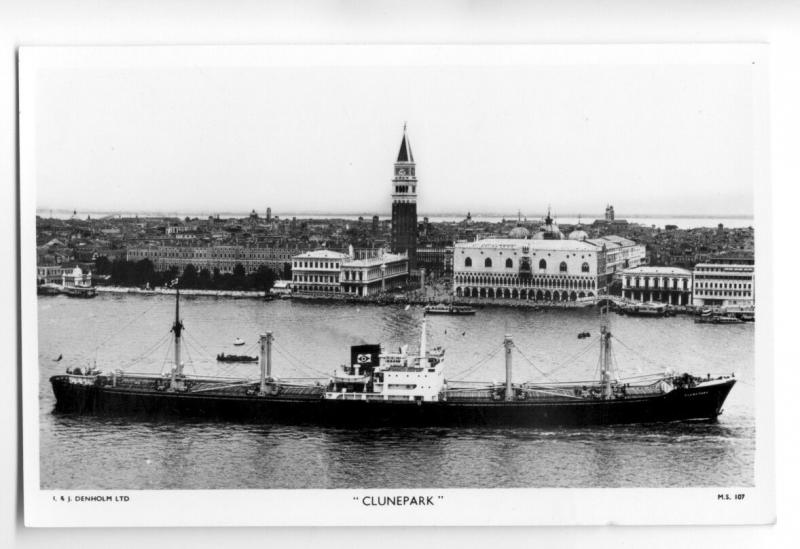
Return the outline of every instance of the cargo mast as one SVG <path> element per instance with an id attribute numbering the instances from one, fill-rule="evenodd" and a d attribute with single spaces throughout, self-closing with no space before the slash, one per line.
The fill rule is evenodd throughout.
<path id="1" fill-rule="evenodd" d="M 181 388 L 183 375 L 181 357 L 181 334 L 183 327 L 179 314 L 179 289 L 176 289 L 176 297 L 175 320 L 171 329 L 174 334 L 174 365 L 172 369 L 172 373 L 170 387 L 173 390 Z"/>
<path id="2" fill-rule="evenodd" d="M 505 357 L 505 373 L 506 377 L 505 382 L 505 400 L 508 401 L 514 400 L 514 396 L 512 382 L 512 360 L 513 340 L 510 335 L 505 335 L 504 339 Z"/>
<path id="3" fill-rule="evenodd" d="M 271 330 L 260 336 L 261 355 L 260 358 L 260 393 L 263 394 L 266 392 L 266 382 L 271 379 L 271 349 L 273 337 Z"/>
<path id="4" fill-rule="evenodd" d="M 422 321 L 420 340 L 419 361 L 419 366 L 424 368 L 428 368 L 427 349 L 427 341 L 426 324 L 426 320 L 424 317 Z"/>
<path id="5" fill-rule="evenodd" d="M 601 329 L 600 340 L 601 352 L 600 361 L 601 381 L 602 399 L 610 399 L 613 395 L 613 391 L 611 385 L 613 362 L 611 358 L 611 350 L 610 343 L 611 333 L 608 329 L 607 324 L 607 318 L 608 306 L 606 303 L 605 313 L 601 312 Z"/>

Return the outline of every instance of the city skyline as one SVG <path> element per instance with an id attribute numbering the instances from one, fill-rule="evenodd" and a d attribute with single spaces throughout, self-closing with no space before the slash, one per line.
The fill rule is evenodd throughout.
<path id="1" fill-rule="evenodd" d="M 78 208 L 50 208 L 43 206 L 37 209 L 37 215 L 53 213 L 62 214 L 90 215 L 99 214 L 111 216 L 123 216 L 129 214 L 155 217 L 176 215 L 203 216 L 218 215 L 222 217 L 246 217 L 254 211 L 258 216 L 264 216 L 265 207 L 236 210 L 135 210 L 120 209 L 90 210 Z M 542 221 L 546 215 L 547 205 L 541 212 L 525 210 L 509 211 L 492 211 L 468 210 L 464 212 L 448 211 L 420 211 L 419 216 L 455 218 L 462 217 L 468 213 L 474 218 L 480 217 L 516 219 L 520 215 L 527 221 Z M 272 215 L 281 217 L 294 216 L 310 216 L 347 217 L 370 216 L 374 215 L 387 218 L 391 217 L 391 211 L 341 211 L 309 210 L 297 211 L 293 210 L 277 211 L 272 210 Z M 752 219 L 753 215 L 748 213 L 736 214 L 678 214 L 670 212 L 638 213 L 628 213 L 620 212 L 619 217 L 648 219 L 657 217 L 685 219 L 699 219 L 703 218 L 720 219 Z M 602 210 L 586 212 L 575 212 L 569 211 L 560 213 L 551 207 L 553 218 L 602 218 L 604 214 Z"/>
<path id="2" fill-rule="evenodd" d="M 38 209 L 113 211 L 124 203 L 126 211 L 215 212 L 259 212 L 269 205 L 274 211 L 343 214 L 360 212 L 386 215 L 390 210 L 391 173 L 403 125 L 407 123 L 418 166 L 420 215 L 446 212 L 541 215 L 550 204 L 557 213 L 591 215 L 612 202 L 620 215 L 753 216 L 755 72 L 749 65 L 577 65 L 459 66 L 455 65 L 222 67 L 201 64 L 189 67 L 85 67 L 78 70 L 42 70 L 37 87 L 35 146 Z"/>

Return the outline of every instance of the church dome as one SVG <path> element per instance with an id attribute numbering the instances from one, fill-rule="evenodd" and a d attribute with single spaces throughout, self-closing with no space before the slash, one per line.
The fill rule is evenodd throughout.
<path id="1" fill-rule="evenodd" d="M 557 224 L 553 222 L 545 225 L 541 227 L 539 231 L 533 237 L 534 239 L 541 240 L 559 240 L 564 238 L 563 234 L 560 230 Z"/>
<path id="2" fill-rule="evenodd" d="M 539 232 L 532 238 L 539 240 L 559 240 L 564 238 L 563 234 L 560 230 L 555 220 L 551 217 L 549 207 L 548 212 L 543 225 L 540 227 Z"/>
<path id="3" fill-rule="evenodd" d="M 577 229 L 569 233 L 568 239 L 573 240 L 585 240 L 587 239 L 589 235 L 584 231 L 580 229 Z"/>
<path id="4" fill-rule="evenodd" d="M 530 232 L 526 228 L 521 226 L 517 226 L 509 232 L 509 238 L 516 239 L 526 239 L 530 237 Z"/>

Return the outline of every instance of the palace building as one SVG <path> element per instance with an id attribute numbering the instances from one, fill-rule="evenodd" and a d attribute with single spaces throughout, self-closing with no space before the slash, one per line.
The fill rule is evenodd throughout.
<path id="1" fill-rule="evenodd" d="M 627 299 L 644 302 L 658 302 L 673 305 L 692 305 L 692 271 L 676 267 L 652 266 L 640 266 L 622 271 L 622 296 Z"/>
<path id="2" fill-rule="evenodd" d="M 190 264 L 199 270 L 204 269 L 211 271 L 218 268 L 221 273 L 231 273 L 237 264 L 242 264 L 246 273 L 256 272 L 260 266 L 266 266 L 277 272 L 281 271 L 285 264 L 289 263 L 297 250 L 256 246 L 228 245 L 219 244 L 198 246 L 182 245 L 135 246 L 127 249 L 126 257 L 128 261 L 139 261 L 147 258 L 153 263 L 156 271 L 164 271 L 175 267 L 181 272 Z"/>
<path id="3" fill-rule="evenodd" d="M 455 244 L 453 262 L 453 294 L 457 297 L 546 301 L 575 301 L 597 297 L 623 269 L 640 265 L 645 260 L 645 247 L 627 239 L 614 236 L 591 239 L 581 230 L 574 231 L 566 239 L 548 212 L 541 229 L 531 236 L 521 227 L 512 230 L 509 238 L 494 238 Z"/>
<path id="4" fill-rule="evenodd" d="M 755 278 L 753 257 L 735 257 L 717 257 L 708 262 L 695 265 L 693 272 L 693 303 L 697 306 L 724 306 L 753 307 L 755 303 Z"/>
<path id="5" fill-rule="evenodd" d="M 348 253 L 326 250 L 316 250 L 292 257 L 292 288 L 294 293 L 310 295 L 324 295 L 339 294 L 365 297 L 384 292 L 406 281 L 408 274 L 408 257 L 404 254 L 392 254 L 379 250 L 361 251 L 359 258 L 351 247 Z"/>
<path id="6" fill-rule="evenodd" d="M 537 239 L 487 239 L 468 243 L 456 243 L 454 253 L 454 274 L 453 293 L 458 297 L 552 301 L 575 301 L 579 299 L 596 297 L 600 286 L 600 273 L 604 268 L 602 249 L 586 241 Z"/>
<path id="7" fill-rule="evenodd" d="M 394 165 L 394 171 L 392 199 L 391 249 L 394 254 L 408 254 L 408 266 L 410 270 L 416 269 L 417 230 L 417 178 L 415 172 L 416 166 L 406 131 L 405 125 L 397 160 Z"/>
<path id="8" fill-rule="evenodd" d="M 316 250 L 293 256 L 292 261 L 292 287 L 294 292 L 301 293 L 341 293 L 341 287 L 339 283 L 342 263 L 351 257 L 347 254 L 330 250 Z"/>

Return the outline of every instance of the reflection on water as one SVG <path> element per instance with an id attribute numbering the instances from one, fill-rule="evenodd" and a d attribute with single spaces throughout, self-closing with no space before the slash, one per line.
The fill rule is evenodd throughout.
<path id="1" fill-rule="evenodd" d="M 308 426 L 271 426 L 216 422 L 172 421 L 168 423 L 52 414 L 54 401 L 47 377 L 68 367 L 96 362 L 99 368 L 122 367 L 130 371 L 160 372 L 167 359 L 166 344 L 147 355 L 149 348 L 167 335 L 174 310 L 169 297 L 100 296 L 94 300 L 39 299 L 40 360 L 41 474 L 43 488 L 100 488 L 133 489 L 184 488 L 526 487 L 622 487 L 752 485 L 754 450 L 753 384 L 754 380 L 753 325 L 698 325 L 684 317 L 657 319 L 611 316 L 611 331 L 618 337 L 617 360 L 627 376 L 672 368 L 700 373 L 736 373 L 740 382 L 733 390 L 718 423 L 683 423 L 555 430 L 478 428 L 446 429 L 327 428 Z M 368 342 L 416 346 L 421 310 L 415 308 L 339 305 L 198 298 L 186 300 L 182 309 L 188 342 L 189 372 L 257 376 L 257 365 L 226 365 L 221 372 L 213 357 L 219 352 L 231 352 L 234 338 L 243 337 L 248 350 L 262 330 L 272 329 L 276 337 L 275 372 L 284 377 L 322 375 L 347 359 L 349 345 Z M 500 345 L 506 332 L 537 368 L 515 357 L 514 381 L 551 379 L 564 380 L 591 378 L 598 358 L 593 348 L 572 362 L 591 343 L 575 337 L 580 331 L 597 331 L 597 311 L 539 311 L 485 308 L 474 317 L 437 317 L 429 319 L 429 343 L 446 347 L 448 379 L 499 380 L 505 375 L 501 356 L 475 367 Z M 537 370 L 555 373 L 545 379 Z"/>

